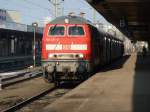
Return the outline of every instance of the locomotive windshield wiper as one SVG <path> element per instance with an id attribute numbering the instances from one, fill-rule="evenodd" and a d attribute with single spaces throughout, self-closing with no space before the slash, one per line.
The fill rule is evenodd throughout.
<path id="1" fill-rule="evenodd" d="M 57 25 L 58 24 L 55 24 L 52 29 L 52 30 L 56 30 L 55 29 Z"/>

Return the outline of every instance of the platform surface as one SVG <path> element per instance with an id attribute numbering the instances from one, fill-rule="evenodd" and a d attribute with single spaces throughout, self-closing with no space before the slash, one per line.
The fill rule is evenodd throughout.
<path id="1" fill-rule="evenodd" d="M 53 103 L 43 109 L 44 112 L 150 112 L 150 57 L 146 57 L 144 60 L 143 57 L 133 54 L 128 58 L 114 64 L 113 65 L 113 66 L 108 69 L 101 71 L 97 73 L 86 81 L 81 84 L 77 87 Z"/>
<path id="2" fill-rule="evenodd" d="M 23 69 L 19 70 L 10 71 L 6 72 L 0 72 L 0 78 L 6 78 L 20 75 L 26 73 L 33 72 L 31 71 L 35 71 L 38 70 L 36 71 L 43 69 L 39 66 L 38 68 L 38 66 L 34 68 L 35 67 L 31 66 L 29 67 L 27 69 L 27 67 Z"/>

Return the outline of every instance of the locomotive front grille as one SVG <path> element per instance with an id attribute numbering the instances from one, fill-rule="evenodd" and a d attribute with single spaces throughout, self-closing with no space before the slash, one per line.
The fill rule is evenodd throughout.
<path id="1" fill-rule="evenodd" d="M 72 59 L 76 57 L 72 54 L 59 54 L 58 53 L 57 58 L 62 59 Z"/>
<path id="2" fill-rule="evenodd" d="M 68 72 L 72 73 L 81 72 L 84 70 L 89 71 L 90 67 L 89 67 L 90 65 L 88 61 L 78 60 L 49 60 L 51 61 L 47 61 L 43 63 L 43 67 L 47 69 L 48 72 L 52 73 L 54 70 L 54 68 L 56 72 L 64 72 L 62 73 Z"/>
<path id="3" fill-rule="evenodd" d="M 76 59 L 83 58 L 83 54 L 79 53 L 73 53 L 75 54 L 70 53 L 72 54 L 66 53 L 52 53 L 48 55 L 49 59 Z"/>

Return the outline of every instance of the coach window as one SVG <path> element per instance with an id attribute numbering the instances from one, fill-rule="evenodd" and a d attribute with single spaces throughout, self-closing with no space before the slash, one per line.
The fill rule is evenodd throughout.
<path id="1" fill-rule="evenodd" d="M 81 35 L 79 36 L 84 35 L 84 32 L 83 27 L 79 26 L 70 26 L 68 30 L 68 34 L 72 36 L 75 36 L 78 35 L 76 36 Z"/>
<path id="2" fill-rule="evenodd" d="M 62 26 L 54 26 L 50 27 L 49 31 L 49 35 L 54 36 L 63 36 L 64 34 L 64 29 L 66 29 Z"/>

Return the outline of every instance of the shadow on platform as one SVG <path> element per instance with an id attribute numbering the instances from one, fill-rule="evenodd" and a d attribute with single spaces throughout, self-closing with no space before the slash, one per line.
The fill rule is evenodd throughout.
<path id="1" fill-rule="evenodd" d="M 98 69 L 94 72 L 106 72 L 110 70 L 114 70 L 122 68 L 124 64 L 130 57 L 130 55 L 127 55 L 117 60 L 114 60 L 112 63 L 100 68 L 101 69 Z"/>
<path id="2" fill-rule="evenodd" d="M 137 55 L 136 65 L 135 69 L 134 80 L 133 99 L 133 112 L 150 112 L 150 56 L 148 57 L 142 57 L 141 55 Z"/>
<path id="3" fill-rule="evenodd" d="M 72 89 L 79 85 L 80 83 L 79 82 L 71 81 L 62 81 L 62 82 L 59 86 L 60 89 Z"/>

